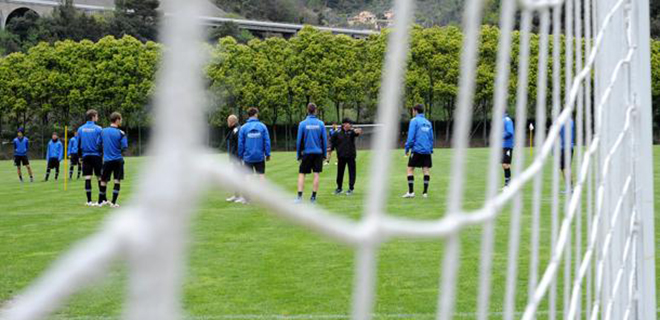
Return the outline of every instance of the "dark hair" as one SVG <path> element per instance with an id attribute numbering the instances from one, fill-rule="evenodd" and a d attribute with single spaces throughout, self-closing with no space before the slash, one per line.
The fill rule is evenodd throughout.
<path id="1" fill-rule="evenodd" d="M 332 124 L 333 125 L 337 125 L 338 123 L 336 121 L 332 121 L 331 125 Z"/>
<path id="2" fill-rule="evenodd" d="M 309 103 L 307 107 L 307 110 L 309 115 L 313 115 L 316 114 L 317 106 L 315 104 L 311 103 Z"/>
<path id="3" fill-rule="evenodd" d="M 17 131 L 17 132 L 22 133 L 24 133 L 25 129 L 24 131 L 24 128 L 19 128 Z"/>
<path id="4" fill-rule="evenodd" d="M 88 121 L 92 121 L 94 117 L 98 116 L 98 112 L 96 110 L 92 109 L 91 109 L 86 112 L 86 118 Z"/>
<path id="5" fill-rule="evenodd" d="M 52 135 L 58 135 L 58 133 L 57 132 L 53 132 Z"/>
<path id="6" fill-rule="evenodd" d="M 423 114 L 424 112 L 424 106 L 422 104 L 418 104 L 413 107 L 413 109 L 419 114 Z"/>
<path id="7" fill-rule="evenodd" d="M 252 117 L 258 114 L 259 112 L 258 108 L 254 107 L 252 107 L 248 109 L 248 116 L 251 117 Z"/>
<path id="8" fill-rule="evenodd" d="M 342 120 L 342 124 L 346 123 L 351 124 L 354 122 L 349 118 L 345 118 Z"/>
<path id="9" fill-rule="evenodd" d="M 114 123 L 121 119 L 122 119 L 122 115 L 118 112 L 113 112 L 110 117 L 111 124 L 112 123 Z"/>

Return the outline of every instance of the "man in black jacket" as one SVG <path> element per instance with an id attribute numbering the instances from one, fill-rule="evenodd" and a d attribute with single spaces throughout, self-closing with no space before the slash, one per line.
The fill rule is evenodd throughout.
<path id="1" fill-rule="evenodd" d="M 349 196 L 353 194 L 356 178 L 356 152 L 355 139 L 362 134 L 362 129 L 352 129 L 352 120 L 345 118 L 342 122 L 342 127 L 331 138 L 331 150 L 336 150 L 338 162 L 337 179 L 336 178 L 337 188 L 334 193 L 337 195 L 342 193 L 343 181 L 346 164 L 348 165 L 349 173 L 349 189 L 345 194 Z"/>
<path id="2" fill-rule="evenodd" d="M 234 165 L 235 168 L 241 168 L 241 161 L 238 156 L 238 139 L 240 128 L 239 122 L 237 116 L 232 114 L 227 118 L 227 122 L 229 129 L 229 131 L 226 137 L 227 149 L 228 154 L 230 163 Z M 240 202 L 244 199 L 236 192 L 234 195 L 226 199 L 227 202 Z"/>

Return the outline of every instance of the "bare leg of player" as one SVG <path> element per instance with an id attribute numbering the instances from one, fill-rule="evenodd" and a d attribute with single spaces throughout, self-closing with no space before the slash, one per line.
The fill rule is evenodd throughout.
<path id="1" fill-rule="evenodd" d="M 28 173 L 30 177 L 30 181 L 33 182 L 34 178 L 33 180 L 33 173 L 31 169 L 31 167 L 32 166 L 28 165 L 26 167 L 28 171 Z"/>
<path id="2" fill-rule="evenodd" d="M 298 178 L 298 193 L 297 197 L 295 201 L 296 203 L 300 203 L 302 200 L 303 190 L 304 192 L 305 175 L 301 173 L 299 173 Z"/>

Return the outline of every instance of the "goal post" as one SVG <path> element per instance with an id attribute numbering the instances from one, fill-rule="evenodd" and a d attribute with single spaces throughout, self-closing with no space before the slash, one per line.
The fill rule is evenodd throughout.
<path id="1" fill-rule="evenodd" d="M 634 201 L 636 208 L 640 212 L 639 237 L 639 248 L 637 252 L 637 257 L 633 257 L 639 264 L 640 271 L 636 279 L 638 291 L 634 298 L 640 299 L 638 319 L 657 319 L 657 302 L 655 263 L 655 232 L 654 228 L 655 218 L 654 193 L 653 136 L 651 86 L 650 41 L 649 0 L 636 0 L 635 5 L 630 8 L 631 12 L 634 33 L 632 37 L 637 50 L 631 65 L 631 85 L 637 92 L 634 103 L 638 109 L 633 128 L 635 138 L 634 163 L 637 186 Z"/>

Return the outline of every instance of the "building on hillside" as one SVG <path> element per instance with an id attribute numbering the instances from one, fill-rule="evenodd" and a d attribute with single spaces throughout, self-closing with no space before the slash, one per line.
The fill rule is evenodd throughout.
<path id="1" fill-rule="evenodd" d="M 375 26 L 377 21 L 377 16 L 373 13 L 369 11 L 362 11 L 357 15 L 348 19 L 348 23 L 350 26 L 357 25 L 362 25 Z"/>
<path id="2" fill-rule="evenodd" d="M 369 11 L 362 11 L 357 15 L 349 18 L 347 23 L 351 26 L 360 25 L 367 26 L 373 29 L 379 30 L 392 27 L 394 23 L 394 11 L 390 9 L 385 12 L 381 15 L 377 15 Z"/>

